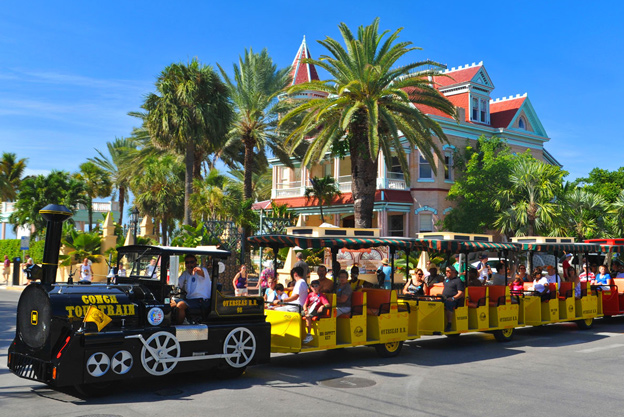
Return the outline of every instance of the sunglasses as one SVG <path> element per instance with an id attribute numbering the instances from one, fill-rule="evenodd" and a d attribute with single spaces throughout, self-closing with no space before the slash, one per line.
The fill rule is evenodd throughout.
<path id="1" fill-rule="evenodd" d="M 191 264 L 195 264 L 198 262 L 196 261 L 185 261 L 186 266 L 187 265 Z"/>
<path id="2" fill-rule="evenodd" d="M 421 273 L 416 274 L 419 276 L 423 276 L 425 274 Z"/>

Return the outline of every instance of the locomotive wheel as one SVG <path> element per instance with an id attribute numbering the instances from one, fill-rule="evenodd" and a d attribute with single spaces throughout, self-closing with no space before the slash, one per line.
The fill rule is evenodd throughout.
<path id="1" fill-rule="evenodd" d="M 244 368 L 250 363 L 254 356 L 256 351 L 256 342 L 255 337 L 251 331 L 244 327 L 239 327 L 231 330 L 224 342 L 223 351 L 226 355 L 236 354 L 236 356 L 224 358 L 229 367 L 237 369 Z"/>
<path id="2" fill-rule="evenodd" d="M 147 339 L 146 343 L 143 347 L 141 353 L 141 362 L 144 368 L 149 374 L 157 376 L 164 375 L 170 372 L 177 365 L 177 361 L 165 362 L 158 362 L 158 359 L 180 358 L 180 346 L 178 341 L 170 332 L 161 331 L 154 334 Z"/>
<path id="3" fill-rule="evenodd" d="M 587 330 L 592 328 L 593 326 L 594 319 L 592 318 L 587 318 L 589 319 L 577 320 L 576 323 L 579 329 L 583 330 Z"/>
<path id="4" fill-rule="evenodd" d="M 394 357 L 398 355 L 402 349 L 403 341 L 397 342 L 391 342 L 383 344 L 377 344 L 374 346 L 378 355 L 381 357 L 386 358 Z"/>
<path id="5" fill-rule="evenodd" d="M 502 343 L 511 341 L 513 338 L 514 328 L 507 328 L 509 329 L 495 330 L 493 333 L 496 340 L 497 341 Z"/>

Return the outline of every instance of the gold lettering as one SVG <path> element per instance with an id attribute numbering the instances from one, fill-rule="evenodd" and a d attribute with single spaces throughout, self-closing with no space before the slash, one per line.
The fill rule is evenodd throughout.
<path id="1" fill-rule="evenodd" d="M 113 315 L 117 315 L 119 316 L 123 315 L 123 310 L 122 305 L 117 305 L 116 308 L 115 314 Z"/>
<path id="2" fill-rule="evenodd" d="M 70 318 L 74 317 L 74 311 L 75 307 L 73 306 L 66 306 L 66 309 L 68 313 L 68 317 Z"/>
<path id="3" fill-rule="evenodd" d="M 112 295 L 108 296 L 110 297 L 110 303 L 115 304 L 119 303 L 118 302 L 116 296 L 117 295 Z"/>
<path id="4" fill-rule="evenodd" d="M 89 304 L 94 304 L 96 303 L 96 299 L 95 296 L 91 295 L 88 296 Z"/>
<path id="5" fill-rule="evenodd" d="M 82 299 L 83 304 L 87 304 L 89 303 L 88 296 L 84 295 L 83 294 Z"/>
<path id="6" fill-rule="evenodd" d="M 128 315 L 134 315 L 135 313 L 135 308 L 134 304 L 129 304 L 128 306 L 127 304 L 128 310 Z"/>
<path id="7" fill-rule="evenodd" d="M 103 300 L 102 295 L 95 295 L 95 296 L 97 303 L 98 304 L 102 304 L 103 302 Z"/>
<path id="8" fill-rule="evenodd" d="M 109 302 L 110 304 L 110 299 L 107 295 L 103 295 L 103 299 L 104 303 L 108 304 Z"/>
<path id="9" fill-rule="evenodd" d="M 83 315 L 83 308 L 80 306 L 75 306 L 75 315 L 78 317 L 82 317 Z"/>
<path id="10" fill-rule="evenodd" d="M 108 313 L 107 313 L 109 316 L 114 315 L 115 310 L 114 306 L 110 305 L 106 305 L 107 309 Z"/>

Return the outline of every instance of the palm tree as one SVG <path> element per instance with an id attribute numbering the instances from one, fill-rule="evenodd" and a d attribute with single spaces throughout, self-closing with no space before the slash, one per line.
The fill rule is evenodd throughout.
<path id="1" fill-rule="evenodd" d="M 76 176 L 84 182 L 85 186 L 89 226 L 89 232 L 92 232 L 93 218 L 93 198 L 106 197 L 110 195 L 112 190 L 112 183 L 108 172 L 96 165 L 95 163 L 89 161 L 79 165 L 80 171 Z"/>
<path id="2" fill-rule="evenodd" d="M 108 157 L 100 149 L 95 149 L 99 156 L 92 158 L 88 158 L 89 161 L 95 164 L 109 175 L 114 189 L 112 197 L 118 197 L 120 216 L 118 223 L 123 225 L 123 218 L 124 204 L 129 200 L 127 192 L 130 178 L 127 167 L 130 164 L 129 157 L 136 148 L 136 143 L 133 138 L 115 138 L 114 142 L 107 142 Z"/>
<path id="3" fill-rule="evenodd" d="M 166 67 L 158 78 L 156 84 L 157 93 L 149 94 L 141 107 L 147 111 L 145 118 L 145 125 L 155 146 L 173 151 L 184 156 L 185 168 L 184 195 L 184 218 L 183 223 L 188 226 L 191 222 L 190 196 L 193 192 L 192 179 L 199 177 L 198 163 L 201 163 L 201 159 L 221 147 L 225 140 L 233 114 L 227 95 L 227 88 L 210 66 L 201 65 L 196 58 L 186 65 L 179 62 Z"/>
<path id="4" fill-rule="evenodd" d="M 311 187 L 306 189 L 304 195 L 308 201 L 315 197 L 318 201 L 320 212 L 321 222 L 324 223 L 323 206 L 331 203 L 334 198 L 341 195 L 341 193 L 334 178 L 329 176 L 325 176 L 323 177 L 314 177 L 310 179 Z"/>
<path id="5" fill-rule="evenodd" d="M 212 169 L 206 177 L 202 180 L 195 180 L 194 187 L 195 191 L 191 198 L 191 206 L 195 220 L 203 222 L 210 220 L 221 219 L 227 217 L 226 210 L 227 190 L 228 184 L 230 180 L 225 176 L 219 173 L 218 169 Z"/>
<path id="6" fill-rule="evenodd" d="M 514 234 L 518 236 L 526 235 L 532 236 L 538 231 L 546 233 L 555 226 L 560 219 L 561 212 L 555 198 L 562 185 L 563 172 L 559 167 L 547 164 L 528 156 L 520 155 L 512 168 L 510 176 L 510 187 L 499 192 L 498 198 L 494 203 L 496 210 L 500 212 L 493 225 L 504 234 Z"/>
<path id="7" fill-rule="evenodd" d="M 272 182 L 272 169 L 266 165 L 265 168 L 259 173 L 254 172 L 252 175 L 252 199 L 255 201 L 264 201 L 271 198 Z M 228 174 L 234 178 L 236 182 L 236 186 L 240 184 L 240 191 L 243 192 L 245 174 L 244 170 L 233 168 L 228 171 Z"/>
<path id="8" fill-rule="evenodd" d="M 140 212 L 155 218 L 161 225 L 162 231 L 161 235 L 163 244 L 167 244 L 169 232 L 173 225 L 174 220 L 182 218 L 184 211 L 183 189 L 184 185 L 184 166 L 176 155 L 168 155 L 160 157 L 149 157 L 143 160 L 141 174 L 131 178 L 130 186 L 135 196 L 135 204 Z"/>
<path id="9" fill-rule="evenodd" d="M 403 140 L 416 147 L 434 167 L 433 158 L 434 153 L 443 161 L 441 152 L 435 144 L 434 135 L 441 141 L 448 141 L 438 123 L 428 117 L 413 104 L 423 105 L 441 111 L 445 114 L 455 116 L 454 106 L 433 87 L 428 77 L 440 74 L 432 70 L 414 71 L 425 66 L 440 68 L 440 64 L 430 61 L 418 62 L 393 68 L 399 59 L 408 53 L 420 48 L 411 47 L 411 42 L 395 42 L 398 38 L 401 28 L 383 40 L 388 32 L 378 33 L 379 19 L 375 19 L 370 26 L 359 28 L 357 40 L 343 22 L 339 26 L 346 48 L 330 37 L 318 42 L 329 51 L 332 56 L 321 56 L 319 60 L 304 60 L 328 71 L 332 79 L 325 81 L 314 81 L 293 86 L 287 92 L 291 94 L 307 90 L 321 91 L 328 94 L 326 98 L 313 99 L 301 103 L 281 119 L 280 124 L 287 123 L 293 118 L 305 115 L 300 125 L 287 137 L 287 143 L 296 146 L 314 136 L 303 160 L 304 165 L 322 161 L 328 152 L 336 155 L 346 148 L 351 157 L 352 189 L 356 227 L 372 227 L 374 199 L 379 152 L 383 151 L 386 165 L 391 166 L 391 156 L 396 155 L 405 175 L 409 179 L 409 173 L 406 154 L 402 145 Z"/>
<path id="10" fill-rule="evenodd" d="M 602 230 L 604 230 L 603 219 L 608 209 L 608 205 L 605 199 L 601 196 L 581 188 L 573 186 L 567 182 L 563 188 L 563 193 L 560 206 L 563 210 L 563 235 L 576 237 L 577 241 L 582 241 L 590 237 L 595 237 Z"/>
<path id="11" fill-rule="evenodd" d="M 230 133 L 230 139 L 227 146 L 242 144 L 244 148 L 244 199 L 251 199 L 253 191 L 252 180 L 256 159 L 266 160 L 266 151 L 267 147 L 279 158 L 290 166 L 290 160 L 283 146 L 283 141 L 277 129 L 278 106 L 277 95 L 285 90 L 290 80 L 289 68 L 277 69 L 266 49 L 258 54 L 253 52 L 251 48 L 244 52 L 243 57 L 239 57 L 239 64 L 233 64 L 234 77 L 233 81 L 219 64 L 219 68 L 227 86 L 236 111 L 236 117 Z"/>
<path id="12" fill-rule="evenodd" d="M 613 234 L 613 237 L 618 237 L 624 235 L 624 190 L 622 190 L 617 197 L 608 210 L 608 213 L 613 215 L 611 228 L 614 229 L 610 232 Z"/>
<path id="13" fill-rule="evenodd" d="M 4 152 L 0 161 L 0 199 L 3 200 L 13 201 L 15 198 L 26 166 L 27 158 L 18 159 L 15 153 Z"/>

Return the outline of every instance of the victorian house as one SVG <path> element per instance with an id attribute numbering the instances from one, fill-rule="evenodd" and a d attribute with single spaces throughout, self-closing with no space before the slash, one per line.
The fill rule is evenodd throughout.
<path id="1" fill-rule="evenodd" d="M 468 141 L 474 141 L 482 135 L 489 137 L 495 135 L 506 139 L 513 152 L 521 153 L 529 149 L 535 158 L 554 164 L 560 164 L 545 150 L 544 145 L 549 139 L 527 94 L 493 99 L 492 93 L 495 87 L 482 61 L 448 69 L 432 79 L 439 91 L 455 105 L 459 115 L 459 122 L 430 108 L 420 109 L 441 125 L 449 141 L 442 148 L 447 168 L 438 159 L 434 161 L 438 168 L 436 173 L 417 149 L 407 149 L 410 173 L 410 183 L 406 181 L 398 163 L 386 167 L 381 155 L 376 187 L 373 224 L 381 229 L 381 235 L 392 236 L 413 236 L 419 232 L 437 231 L 437 224 L 453 207 L 446 197 L 456 175 L 452 160 L 455 150 L 465 147 Z M 320 164 L 308 167 L 295 164 L 294 170 L 282 165 L 277 160 L 273 160 L 272 194 L 270 199 L 278 204 L 286 204 L 301 215 L 302 225 L 315 226 L 320 224 L 319 208 L 314 200 L 308 201 L 304 196 L 305 189 L 310 186 L 310 178 L 329 175 L 337 180 L 342 196 L 323 209 L 326 221 L 340 227 L 350 227 L 354 226 L 353 205 L 351 194 L 351 166 L 349 157 L 342 159 L 329 157 Z M 311 57 L 304 38 L 292 65 L 292 83 L 297 84 L 320 78 L 314 65 L 302 63 L 302 59 Z M 302 99 L 323 96 L 320 92 L 307 91 L 294 98 Z M 270 201 L 255 204 L 255 209 L 267 209 L 270 205 Z"/>

